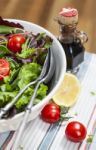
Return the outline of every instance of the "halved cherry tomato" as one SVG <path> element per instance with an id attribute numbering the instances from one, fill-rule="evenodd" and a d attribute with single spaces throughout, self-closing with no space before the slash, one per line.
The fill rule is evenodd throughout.
<path id="1" fill-rule="evenodd" d="M 9 75 L 10 71 L 10 67 L 9 62 L 5 59 L 1 58 L 3 59 L 0 59 L 0 80 L 3 80 L 4 77 L 8 75 Z"/>
<path id="2" fill-rule="evenodd" d="M 60 107 L 56 104 L 52 102 L 51 102 L 46 105 L 45 106 L 41 112 L 41 116 L 43 120 L 50 123 L 54 123 L 58 121 L 59 121 L 60 117 Z"/>
<path id="3" fill-rule="evenodd" d="M 20 52 L 21 52 L 22 48 L 22 44 L 24 44 L 26 40 L 24 36 L 25 35 L 19 34 L 15 34 L 17 35 L 12 35 L 8 40 L 8 45 L 7 46 L 11 51 L 15 53 Z"/>
<path id="4" fill-rule="evenodd" d="M 86 128 L 85 127 L 83 124 L 77 121 L 74 121 L 70 122 L 67 126 L 65 130 L 65 134 L 68 139 L 74 142 L 81 142 L 85 139 L 87 132 Z"/>

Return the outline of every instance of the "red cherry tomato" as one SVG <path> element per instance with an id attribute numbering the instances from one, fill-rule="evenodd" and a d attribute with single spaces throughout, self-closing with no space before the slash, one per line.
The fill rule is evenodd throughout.
<path id="1" fill-rule="evenodd" d="M 68 139 L 74 142 L 81 142 L 85 139 L 87 132 L 86 128 L 85 127 L 83 124 L 77 121 L 74 121 L 70 122 L 67 126 L 65 130 L 65 134 Z"/>
<path id="2" fill-rule="evenodd" d="M 10 67 L 9 62 L 5 59 L 0 59 L 0 80 L 3 80 L 4 77 L 8 75 L 9 75 L 10 71 Z"/>
<path id="3" fill-rule="evenodd" d="M 22 44 L 24 44 L 26 40 L 24 36 L 20 34 L 15 34 L 17 35 L 12 35 L 8 40 L 8 45 L 7 46 L 12 52 L 16 53 L 17 52 L 21 52 L 22 48 Z"/>
<path id="4" fill-rule="evenodd" d="M 46 105 L 45 106 L 41 112 L 41 116 L 43 120 L 50 123 L 54 123 L 58 121 L 59 121 L 60 117 L 60 107 L 54 103 L 52 102 L 50 103 L 49 103 Z"/>

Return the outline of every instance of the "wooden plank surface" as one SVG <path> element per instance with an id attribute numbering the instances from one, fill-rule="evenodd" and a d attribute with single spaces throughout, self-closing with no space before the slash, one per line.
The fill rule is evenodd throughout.
<path id="1" fill-rule="evenodd" d="M 29 21 L 40 25 L 44 27 L 56 35 L 59 35 L 59 29 L 58 25 L 54 20 L 54 19 L 58 14 L 58 13 L 62 7 L 74 7 L 78 9 L 79 13 L 79 21 L 78 28 L 81 30 L 85 31 L 88 35 L 89 39 L 88 43 L 85 44 L 86 49 L 89 51 L 96 52 L 96 41 L 95 43 L 96 35 L 96 26 L 95 28 L 96 20 L 95 10 L 96 10 L 95 0 L 0 0 L 0 15 L 5 18 L 15 18 Z"/>

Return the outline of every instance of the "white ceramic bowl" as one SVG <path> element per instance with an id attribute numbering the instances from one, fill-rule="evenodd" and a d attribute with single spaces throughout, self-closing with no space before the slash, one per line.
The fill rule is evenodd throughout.
<path id="1" fill-rule="evenodd" d="M 56 65 L 56 69 L 55 72 L 51 85 L 51 90 L 49 94 L 38 104 L 33 107 L 32 110 L 32 111 L 29 117 L 29 121 L 32 120 L 37 117 L 40 113 L 40 112 L 46 103 L 48 103 L 48 102 L 52 97 L 58 89 L 63 80 L 66 69 L 66 60 L 64 51 L 62 47 L 59 43 L 57 39 L 56 40 L 55 36 L 50 33 L 50 32 L 43 28 L 35 24 L 25 21 L 18 20 L 12 19 L 7 19 L 10 21 L 14 22 L 18 23 L 17 22 L 24 26 L 25 30 L 30 31 L 37 32 L 35 33 L 42 32 L 46 32 L 46 34 L 50 36 L 51 38 L 52 36 L 53 42 L 52 49 L 54 56 L 54 60 L 55 60 L 54 64 Z M 4 120 L 6 119 L 0 120 L 0 132 L 2 132 L 10 130 L 16 130 L 18 126 L 18 125 L 20 122 L 24 113 L 23 112 L 16 115 L 10 119 Z"/>

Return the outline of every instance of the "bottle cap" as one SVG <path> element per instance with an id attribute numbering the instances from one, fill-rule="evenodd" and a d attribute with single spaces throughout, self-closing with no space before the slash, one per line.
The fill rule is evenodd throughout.
<path id="1" fill-rule="evenodd" d="M 77 9 L 73 8 L 61 8 L 63 9 L 59 12 L 59 16 L 58 19 L 59 23 L 66 25 L 69 25 L 72 24 L 70 25 L 78 23 L 78 13 Z"/>

